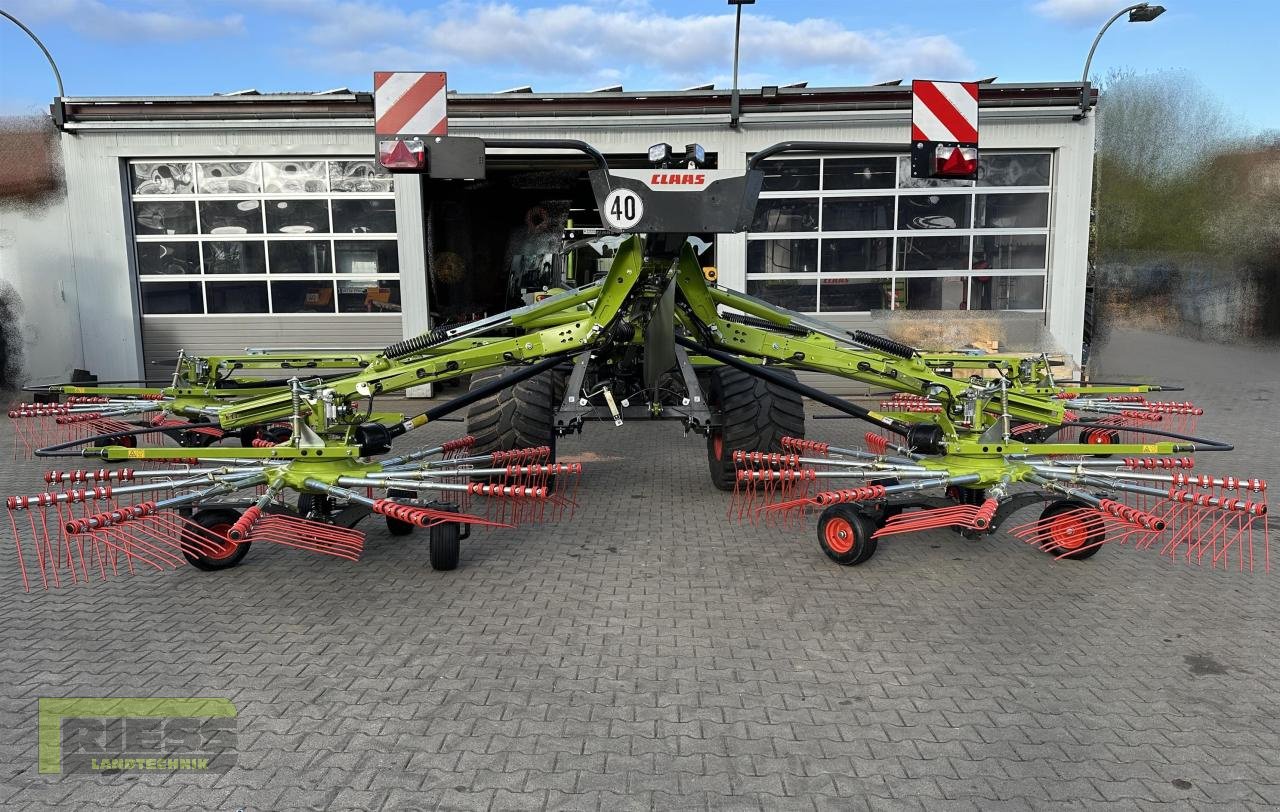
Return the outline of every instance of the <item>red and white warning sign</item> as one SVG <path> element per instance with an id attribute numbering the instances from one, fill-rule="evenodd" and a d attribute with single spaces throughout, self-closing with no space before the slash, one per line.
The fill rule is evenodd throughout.
<path id="1" fill-rule="evenodd" d="M 447 108 L 446 72 L 374 72 L 375 135 L 447 135 Z"/>
<path id="2" fill-rule="evenodd" d="M 975 146 L 978 142 L 978 84 L 974 82 L 949 82 L 922 80 L 913 80 L 912 85 L 912 141 L 945 142 Z"/>

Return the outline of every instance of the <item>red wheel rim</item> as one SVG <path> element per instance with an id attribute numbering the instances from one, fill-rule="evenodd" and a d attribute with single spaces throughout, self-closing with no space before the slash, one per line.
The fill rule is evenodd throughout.
<path id="1" fill-rule="evenodd" d="M 1049 529 L 1049 533 L 1055 548 L 1069 551 L 1079 549 L 1087 544 L 1090 533 L 1089 523 L 1079 516 L 1064 514 L 1052 518 Z"/>
<path id="2" fill-rule="evenodd" d="M 723 435 L 717 432 L 712 435 L 713 454 L 717 460 L 723 460 Z"/>
<path id="3" fill-rule="evenodd" d="M 232 523 L 223 522 L 204 528 L 208 532 L 200 549 L 208 551 L 201 552 L 200 556 L 208 560 L 215 561 L 223 560 L 232 556 L 238 547 L 238 543 L 228 538 L 227 534 L 232 527 Z"/>
<path id="4" fill-rule="evenodd" d="M 829 549 L 838 554 L 844 554 L 852 550 L 855 542 L 855 532 L 853 526 L 847 519 L 837 517 L 828 521 L 824 530 L 824 539 Z"/>
<path id="5" fill-rule="evenodd" d="M 1089 439 L 1089 444 L 1112 444 L 1112 438 L 1109 432 L 1095 431 L 1090 434 Z"/>

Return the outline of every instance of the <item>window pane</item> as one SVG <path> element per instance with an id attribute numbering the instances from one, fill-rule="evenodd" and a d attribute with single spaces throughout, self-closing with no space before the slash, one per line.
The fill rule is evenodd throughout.
<path id="1" fill-rule="evenodd" d="M 897 239 L 897 271 L 924 270 L 960 270 L 967 269 L 969 262 L 969 238 L 950 236 L 922 236 L 918 237 L 901 237 Z"/>
<path id="2" fill-rule="evenodd" d="M 825 162 L 823 188 L 828 190 L 893 188 L 895 184 L 895 159 L 891 157 L 873 157 L 871 158 L 828 158 Z"/>
<path id="3" fill-rule="evenodd" d="M 264 246 L 262 242 L 225 241 L 203 242 L 205 274 L 265 274 Z"/>
<path id="4" fill-rule="evenodd" d="M 156 201 L 135 201 L 134 206 L 134 221 L 135 235 L 154 235 L 194 234 L 196 230 L 195 203 L 184 201 Z"/>
<path id="5" fill-rule="evenodd" d="M 816 231 L 818 226 L 818 201 L 815 197 L 808 199 L 762 199 L 758 201 L 751 230 L 755 232 L 793 232 Z"/>
<path id="6" fill-rule="evenodd" d="M 144 282 L 140 285 L 142 309 L 143 314 L 203 314 L 201 287 L 199 282 L 158 283 L 152 282 Z"/>
<path id="7" fill-rule="evenodd" d="M 252 194 L 261 192 L 260 167 L 259 162 L 220 162 L 197 164 L 198 180 L 198 192 L 204 194 Z"/>
<path id="8" fill-rule="evenodd" d="M 294 241 L 274 241 L 269 243 L 270 269 L 271 274 L 327 274 L 332 273 L 329 250 L 330 243 L 326 241 Z"/>
<path id="9" fill-rule="evenodd" d="M 329 161 L 331 190 L 334 192 L 386 193 L 394 190 L 393 177 L 372 160 L 356 160 L 352 161 Z"/>
<path id="10" fill-rule="evenodd" d="M 400 289 L 398 280 L 338 280 L 338 289 L 339 311 L 344 313 L 359 312 L 379 313 L 400 311 Z"/>
<path id="11" fill-rule="evenodd" d="M 978 186 L 1048 186 L 1050 182 L 1051 155 L 1047 154 L 993 154 L 981 153 L 979 161 Z"/>
<path id="12" fill-rule="evenodd" d="M 854 231 L 885 230 L 893 228 L 894 201 L 892 197 L 878 197 L 871 197 L 826 199 L 823 204 L 823 231 Z"/>
<path id="13" fill-rule="evenodd" d="M 391 200 L 353 200 L 334 200 L 333 205 L 334 233 L 396 233 L 395 202 Z"/>
<path id="14" fill-rule="evenodd" d="M 798 159 L 796 160 L 769 160 L 762 163 L 764 177 L 762 191 L 816 191 L 819 187 L 819 159 Z"/>
<path id="15" fill-rule="evenodd" d="M 776 273 L 803 273 L 816 272 L 818 268 L 818 241 L 814 239 L 797 240 L 748 240 L 747 274 Z"/>
<path id="16" fill-rule="evenodd" d="M 331 313 L 335 311 L 334 282 L 327 281 L 271 281 L 272 309 L 274 313 Z"/>
<path id="17" fill-rule="evenodd" d="M 973 181 L 935 178 L 911 178 L 911 164 L 909 156 L 900 156 L 898 160 L 898 188 L 911 189 L 940 188 L 970 188 L 974 185 Z"/>
<path id="18" fill-rule="evenodd" d="M 974 246 L 973 265 L 974 270 L 989 269 L 1014 270 L 1040 270 L 1046 268 L 1047 235 L 983 235 L 975 238 Z"/>
<path id="19" fill-rule="evenodd" d="M 971 196 L 967 194 L 953 195 L 902 195 L 899 200 L 898 228 L 903 229 L 949 229 L 970 227 L 970 208 Z"/>
<path id="20" fill-rule="evenodd" d="M 203 233 L 216 235 L 231 234 L 261 233 L 263 229 L 261 203 L 256 200 L 221 200 L 219 201 L 201 201 L 200 206 L 201 229 Z"/>
<path id="21" fill-rule="evenodd" d="M 899 306 L 912 310 L 962 310 L 966 308 L 968 278 L 962 277 L 942 277 L 940 278 L 920 278 L 898 279 L 898 284 L 900 291 L 905 285 L 906 291 L 905 299 L 901 301 Z"/>
<path id="22" fill-rule="evenodd" d="M 264 280 L 254 282 L 206 282 L 208 313 L 267 313 L 267 285 Z"/>
<path id="23" fill-rule="evenodd" d="M 263 180 L 265 192 L 283 194 L 321 193 L 328 192 L 325 161 L 271 161 L 262 163 Z"/>
<path id="24" fill-rule="evenodd" d="M 892 238 L 861 238 L 823 239 L 823 249 L 822 272 L 827 273 L 868 272 L 888 272 L 892 270 Z M 824 286 L 824 310 L 825 304 L 826 289 Z"/>
<path id="25" fill-rule="evenodd" d="M 1048 226 L 1049 193 L 1036 193 L 1034 194 L 979 194 L 976 198 L 975 228 L 1044 228 Z"/>
<path id="26" fill-rule="evenodd" d="M 280 200 L 278 201 L 266 201 L 265 206 L 268 232 L 296 234 L 328 233 L 330 226 L 327 200 Z"/>
<path id="27" fill-rule="evenodd" d="M 396 241 L 385 241 L 335 241 L 335 248 L 338 273 L 351 274 L 395 274 L 399 271 Z"/>
<path id="28" fill-rule="evenodd" d="M 194 192 L 192 163 L 140 163 L 131 165 L 132 185 L 133 193 L 140 195 L 169 194 L 189 194 Z"/>
<path id="29" fill-rule="evenodd" d="M 972 281 L 973 310 L 1007 310 L 1014 309 L 1037 310 L 1044 309 L 1044 276 L 1008 277 L 983 277 L 975 276 Z"/>
<path id="30" fill-rule="evenodd" d="M 139 275 L 176 275 L 200 273 L 199 244 L 193 241 L 164 243 L 156 242 L 138 242 L 135 247 Z"/>
<path id="31" fill-rule="evenodd" d="M 892 282 L 886 279 L 869 280 L 842 278 L 831 279 L 823 277 L 821 284 L 821 311 L 826 312 L 856 312 L 876 310 L 889 308 L 889 300 Z"/>
<path id="32" fill-rule="evenodd" d="M 804 312 L 814 312 L 816 308 L 816 292 L 817 286 L 815 280 L 774 280 L 748 279 L 747 284 L 747 293 L 781 307 Z"/>

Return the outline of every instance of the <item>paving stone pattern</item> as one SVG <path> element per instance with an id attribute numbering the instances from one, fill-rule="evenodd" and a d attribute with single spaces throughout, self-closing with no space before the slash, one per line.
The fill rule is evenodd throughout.
<path id="1" fill-rule="evenodd" d="M 1056 562 L 1004 534 L 971 542 L 945 531 L 887 540 L 868 565 L 846 569 L 828 562 L 816 547 L 812 522 L 793 533 L 726 522 L 727 497 L 709 487 L 702 440 L 670 424 L 635 424 L 618 429 L 604 423 L 561 443 L 561 453 L 588 461 L 579 514 L 561 525 L 475 534 L 454 573 L 429 570 L 423 537 L 393 538 L 375 521 L 363 560 L 358 565 L 259 544 L 237 570 L 148 575 L 48 593 L 21 594 L 7 547 L 0 604 L 0 805 L 17 809 L 125 808 L 180 809 L 824 809 L 1267 808 L 1280 804 L 1280 577 L 1187 569 L 1128 548 L 1107 549 L 1088 562 Z M 240 766 L 225 775 L 40 776 L 36 770 L 36 698 L 44 696 L 228 696 L 239 709 Z M 1216 415 L 1203 424 L 1243 446 L 1228 467 L 1203 458 L 1201 469 L 1280 480 L 1276 456 L 1277 355 L 1128 334 L 1101 351 L 1103 372 L 1139 371 L 1182 382 Z M 0 492 L 35 492 L 41 464 L 18 462 L 0 468 Z M 864 430 L 851 420 L 810 421 L 809 436 L 850 444 Z M 422 441 L 461 434 L 458 424 L 443 424 Z"/>

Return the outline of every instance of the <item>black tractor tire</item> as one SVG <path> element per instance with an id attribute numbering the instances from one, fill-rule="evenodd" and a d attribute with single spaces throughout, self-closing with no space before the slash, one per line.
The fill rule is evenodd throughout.
<path id="1" fill-rule="evenodd" d="M 1050 537 L 1057 544 L 1043 549 L 1054 556 L 1072 560 L 1082 560 L 1090 558 L 1100 550 L 1106 537 L 1105 527 L 1099 519 L 1094 521 L 1078 516 L 1065 516 L 1055 521 L 1055 517 L 1089 508 L 1087 504 L 1079 500 L 1065 499 L 1052 502 L 1045 508 L 1040 517 L 1041 522 L 1054 522 L 1049 529 Z"/>
<path id="2" fill-rule="evenodd" d="M 228 532 L 241 515 L 239 511 L 228 508 L 209 508 L 198 511 L 189 519 L 201 529 L 192 528 L 191 532 L 200 534 L 206 540 L 222 547 L 225 552 L 219 555 L 212 555 L 194 547 L 188 548 L 184 545 L 183 556 L 193 566 L 202 571 L 216 571 L 230 568 L 239 564 L 249 552 L 251 541 L 233 542 L 226 537 Z"/>
<path id="3" fill-rule="evenodd" d="M 722 421 L 707 434 L 707 451 L 710 474 L 713 485 L 721 491 L 733 491 L 737 481 L 733 457 L 734 450 L 780 452 L 782 437 L 804 438 L 805 425 L 804 404 L 799 394 L 731 367 L 721 366 L 712 371 L 707 394 L 708 403 L 714 413 L 719 413 Z M 779 374 L 795 379 L 795 373 L 787 370 L 773 370 Z"/>
<path id="4" fill-rule="evenodd" d="M 471 405 L 466 414 L 466 433 L 476 438 L 471 454 L 482 454 L 528 447 L 547 446 L 551 447 L 550 463 L 555 461 L 556 437 L 554 426 L 554 416 L 559 405 L 558 394 L 563 388 L 554 369 L 516 384 Z M 511 373 L 514 367 L 502 367 L 475 373 L 471 379 L 469 392 Z"/>
<path id="5" fill-rule="evenodd" d="M 878 546 L 877 540 L 872 537 L 877 528 L 875 519 L 851 505 L 838 504 L 826 508 L 819 517 L 817 533 L 820 548 L 832 561 L 845 566 L 855 566 L 863 563 L 873 556 Z"/>
<path id="6" fill-rule="evenodd" d="M 450 571 L 457 568 L 460 556 L 460 524 L 456 522 L 446 522 L 429 527 L 429 563 L 433 570 L 440 571 Z"/>

